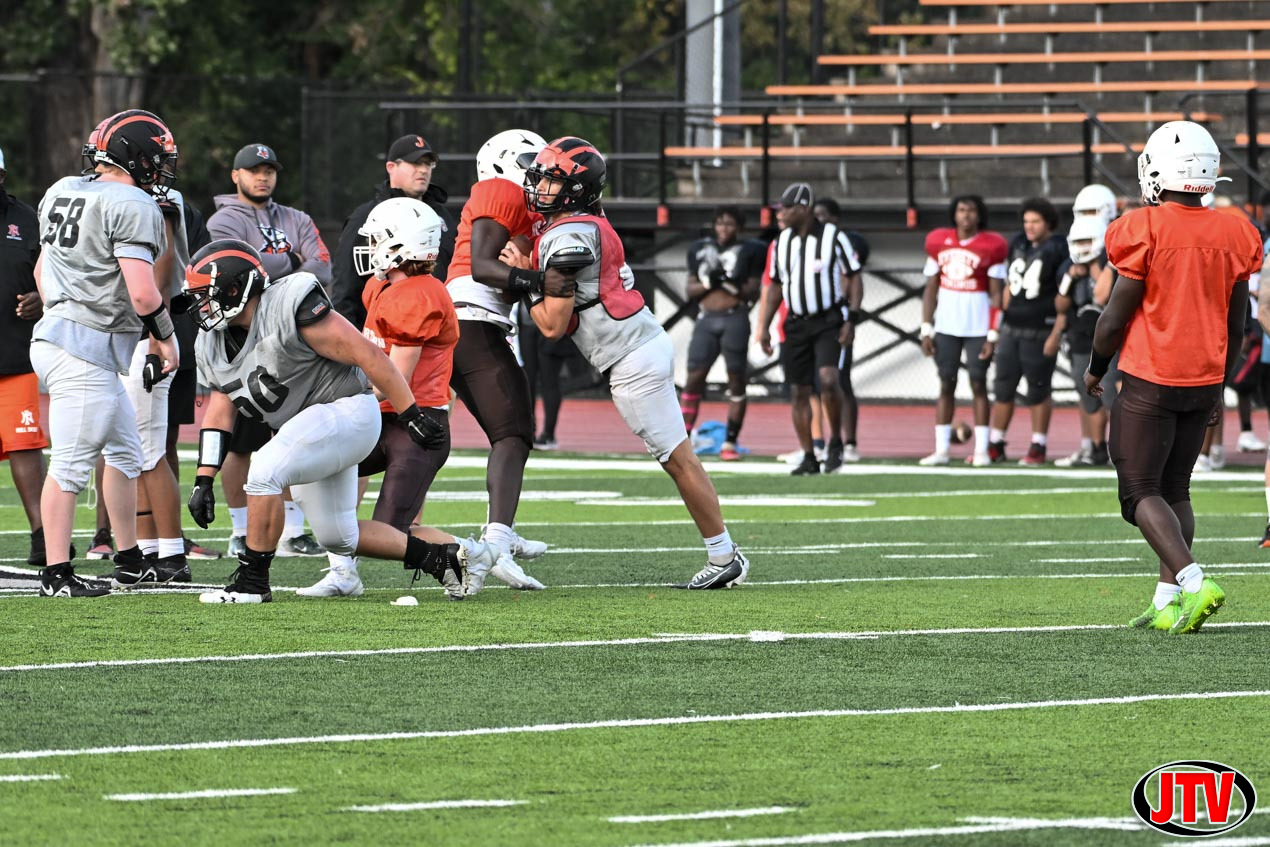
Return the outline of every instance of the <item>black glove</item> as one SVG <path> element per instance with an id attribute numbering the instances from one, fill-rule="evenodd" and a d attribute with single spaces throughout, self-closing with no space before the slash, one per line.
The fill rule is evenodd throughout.
<path id="1" fill-rule="evenodd" d="M 213 488 L 213 477 L 199 474 L 196 478 L 195 485 L 188 503 L 188 508 L 195 522 L 202 528 L 207 529 L 215 518 L 215 498 Z"/>
<path id="2" fill-rule="evenodd" d="M 155 386 L 169 375 L 162 371 L 163 360 L 157 355 L 152 353 L 146 355 L 142 371 L 142 381 L 144 390 L 150 394 Z"/>
<path id="3" fill-rule="evenodd" d="M 448 428 L 446 424 L 427 415 L 416 405 L 412 404 L 410 408 L 398 415 L 398 420 L 415 442 L 425 449 L 431 450 L 443 448 L 448 440 Z"/>
<path id="4" fill-rule="evenodd" d="M 712 290 L 722 288 L 727 281 L 728 277 L 722 267 L 715 267 L 709 272 L 707 287 Z"/>

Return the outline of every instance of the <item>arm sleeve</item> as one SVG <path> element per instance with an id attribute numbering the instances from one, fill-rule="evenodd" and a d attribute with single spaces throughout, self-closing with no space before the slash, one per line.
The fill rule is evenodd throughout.
<path id="1" fill-rule="evenodd" d="M 304 259 L 298 270 L 312 273 L 324 285 L 329 285 L 332 281 L 331 257 L 328 249 L 324 243 L 316 226 L 308 215 L 302 215 L 299 227 L 300 252 Z"/>
<path id="2" fill-rule="evenodd" d="M 1124 277 L 1141 281 L 1146 278 L 1153 250 L 1153 245 L 1145 214 L 1131 213 L 1114 221 L 1109 225 L 1104 237 L 1108 260 L 1116 269 L 1117 273 Z"/>

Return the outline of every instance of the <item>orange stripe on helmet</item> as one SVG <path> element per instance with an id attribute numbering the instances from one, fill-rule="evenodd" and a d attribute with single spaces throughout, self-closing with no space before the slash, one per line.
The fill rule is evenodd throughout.
<path id="1" fill-rule="evenodd" d="M 234 249 L 224 249 L 216 252 L 200 260 L 196 269 L 193 264 L 186 266 L 185 279 L 189 282 L 200 282 L 200 287 L 210 285 L 214 280 L 210 273 L 205 273 L 201 269 L 223 258 L 238 258 L 249 261 L 263 277 L 267 275 L 256 257 L 248 253 Z"/>
<path id="2" fill-rule="evenodd" d="M 162 135 L 153 139 L 163 146 L 165 152 L 175 152 L 175 141 L 171 130 L 156 116 L 150 113 L 130 116 L 114 123 L 101 132 L 97 144 L 98 148 L 106 148 L 114 132 L 126 125 L 143 121 L 154 124 L 162 128 Z"/>

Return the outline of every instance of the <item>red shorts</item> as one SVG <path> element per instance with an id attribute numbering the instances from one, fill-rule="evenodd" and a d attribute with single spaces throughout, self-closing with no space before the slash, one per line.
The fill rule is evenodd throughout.
<path id="1" fill-rule="evenodd" d="M 47 448 L 49 444 L 41 425 L 41 412 L 38 377 L 33 373 L 12 375 L 0 375 L 0 460 L 7 459 L 10 452 Z"/>

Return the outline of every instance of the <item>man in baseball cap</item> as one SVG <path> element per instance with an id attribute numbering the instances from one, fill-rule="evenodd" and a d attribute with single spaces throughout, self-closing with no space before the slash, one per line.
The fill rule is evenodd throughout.
<path id="1" fill-rule="evenodd" d="M 426 158 L 433 167 L 440 161 L 429 143 L 421 135 L 409 134 L 397 139 L 389 147 L 386 158 L 387 163 L 404 162 L 415 164 Z"/>
<path id="2" fill-rule="evenodd" d="M 810 185 L 804 182 L 798 182 L 788 186 L 781 195 L 780 202 L 781 207 L 805 206 L 811 208 L 814 204 L 814 193 Z"/>
<path id="3" fill-rule="evenodd" d="M 250 169 L 262 165 L 269 165 L 279 172 L 282 167 L 275 152 L 268 145 L 253 143 L 245 146 L 236 153 L 233 163 L 233 170 Z"/>

